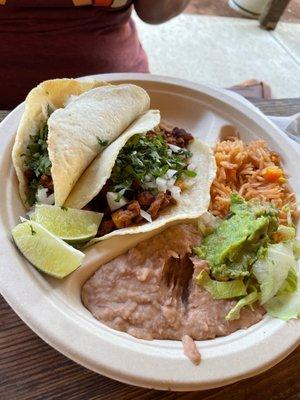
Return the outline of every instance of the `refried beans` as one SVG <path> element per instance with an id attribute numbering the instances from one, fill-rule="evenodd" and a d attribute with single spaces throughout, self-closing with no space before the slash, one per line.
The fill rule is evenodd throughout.
<path id="1" fill-rule="evenodd" d="M 183 343 L 187 342 L 191 346 L 190 342 L 186 336 L 196 340 L 210 339 L 220 336 L 225 336 L 239 329 L 245 329 L 261 320 L 265 311 L 260 307 L 242 309 L 239 319 L 229 322 L 225 320 L 225 316 L 237 302 L 233 300 L 214 300 L 208 292 L 197 284 L 195 278 L 199 273 L 200 269 L 207 268 L 206 264 L 192 256 L 192 248 L 197 245 L 201 240 L 195 226 L 191 224 L 181 224 L 167 229 L 158 235 L 137 245 L 126 253 L 103 265 L 82 287 L 82 299 L 84 304 L 97 319 L 112 328 L 142 339 L 168 339 L 181 340 L 185 337 Z M 201 360 L 194 359 L 195 364 Z M 191 352 L 195 354 L 193 347 Z"/>

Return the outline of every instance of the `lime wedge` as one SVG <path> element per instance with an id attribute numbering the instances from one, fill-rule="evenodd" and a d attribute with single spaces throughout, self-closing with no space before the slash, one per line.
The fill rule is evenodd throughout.
<path id="1" fill-rule="evenodd" d="M 30 219 L 35 221 L 40 224 L 52 233 L 68 243 L 73 244 L 85 242 L 95 237 L 101 221 L 103 214 L 95 212 L 75 209 L 49 205 L 37 205 L 34 213 L 30 215 Z"/>
<path id="2" fill-rule="evenodd" d="M 58 278 L 62 279 L 75 270 L 80 266 L 85 254 L 69 245 L 59 238 L 55 236 L 39 224 L 33 221 L 26 221 L 19 224 L 12 229 L 12 236 L 17 246 L 23 255 L 37 268 L 43 272 Z"/>

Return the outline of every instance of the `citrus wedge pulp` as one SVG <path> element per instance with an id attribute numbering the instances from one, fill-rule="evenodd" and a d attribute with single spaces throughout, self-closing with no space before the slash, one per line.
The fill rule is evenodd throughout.
<path id="1" fill-rule="evenodd" d="M 25 221 L 12 228 L 12 235 L 15 242 L 20 251 L 34 266 L 43 272 L 60 279 L 65 277 L 78 268 L 81 264 L 85 255 L 80 251 L 74 248 L 57 237 L 35 221 L 22 220 Z"/>
<path id="2" fill-rule="evenodd" d="M 76 244 L 88 241 L 96 236 L 103 214 L 95 212 L 62 207 L 50 205 L 37 205 L 33 214 L 30 215 L 30 219 L 38 223 L 55 235 L 67 242 L 71 244 Z"/>

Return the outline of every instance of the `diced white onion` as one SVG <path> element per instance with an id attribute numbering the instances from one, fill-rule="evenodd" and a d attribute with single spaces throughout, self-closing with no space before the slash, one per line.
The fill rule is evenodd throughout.
<path id="1" fill-rule="evenodd" d="M 118 195 L 117 193 L 111 192 L 107 192 L 107 194 L 106 196 L 108 205 L 111 211 L 114 211 L 122 207 L 128 203 L 128 201 L 122 196 L 119 201 L 117 201 Z"/>
<path id="2" fill-rule="evenodd" d="M 157 185 L 155 181 L 152 181 L 148 182 L 144 182 L 143 186 L 142 184 L 143 188 L 148 189 L 157 188 Z"/>
<path id="3" fill-rule="evenodd" d="M 46 198 L 47 200 L 47 193 L 48 189 L 41 187 L 43 188 L 38 188 L 36 195 L 36 199 L 38 203 L 46 204 L 45 203 Z"/>
<path id="4" fill-rule="evenodd" d="M 170 189 L 170 190 L 172 197 L 177 201 L 181 200 L 180 199 L 180 195 L 181 191 L 180 187 L 179 187 L 175 185 Z"/>
<path id="5" fill-rule="evenodd" d="M 161 177 L 157 177 L 159 178 L 156 178 L 156 184 L 159 192 L 160 191 L 165 193 L 167 190 L 168 189 L 167 180 Z"/>
<path id="6" fill-rule="evenodd" d="M 174 152 L 175 152 L 175 153 L 180 151 L 182 149 L 180 147 L 172 144 L 168 144 L 169 148 Z"/>
<path id="7" fill-rule="evenodd" d="M 47 202 L 46 204 L 50 205 L 54 205 L 55 202 L 54 193 L 53 193 L 47 197 Z"/>
<path id="8" fill-rule="evenodd" d="M 37 203 L 44 204 L 53 205 L 54 203 L 54 194 L 52 193 L 51 195 L 47 196 L 48 189 L 43 187 L 42 188 L 38 188 L 36 196 Z"/>
<path id="9" fill-rule="evenodd" d="M 165 175 L 166 179 L 171 179 L 177 172 L 177 170 L 171 169 L 169 169 L 166 173 Z"/>
<path id="10" fill-rule="evenodd" d="M 167 182 L 167 188 L 170 189 L 175 185 L 176 179 L 172 178 L 174 179 L 168 179 Z"/>
<path id="11" fill-rule="evenodd" d="M 150 214 L 145 211 L 141 209 L 140 214 L 141 216 L 149 222 L 152 222 L 152 218 Z"/>

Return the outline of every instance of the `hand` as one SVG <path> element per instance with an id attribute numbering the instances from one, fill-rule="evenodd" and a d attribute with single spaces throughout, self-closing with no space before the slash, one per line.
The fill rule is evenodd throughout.
<path id="1" fill-rule="evenodd" d="M 134 0 L 134 6 L 136 11 L 139 17 L 145 22 L 152 24 L 157 24 L 162 23 L 180 14 L 186 7 L 191 0 Z"/>

